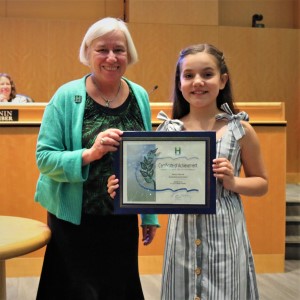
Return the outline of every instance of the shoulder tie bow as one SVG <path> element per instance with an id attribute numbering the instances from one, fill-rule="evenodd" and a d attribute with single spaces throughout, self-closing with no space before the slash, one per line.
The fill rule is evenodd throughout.
<path id="1" fill-rule="evenodd" d="M 179 121 L 181 120 L 175 119 L 173 120 L 168 117 L 163 111 L 160 111 L 157 116 L 157 119 L 161 120 L 164 122 L 158 126 L 157 131 L 181 131 L 183 127 L 183 122 Z"/>
<path id="2" fill-rule="evenodd" d="M 216 115 L 216 120 L 218 120 L 225 119 L 229 121 L 228 123 L 228 127 L 233 133 L 236 140 L 238 140 L 244 136 L 245 135 L 245 131 L 240 121 L 242 120 L 247 121 L 249 121 L 249 117 L 247 113 L 243 111 L 238 113 L 239 114 L 233 114 L 228 104 L 226 103 L 225 103 L 221 105 L 221 109 L 225 112 Z"/>

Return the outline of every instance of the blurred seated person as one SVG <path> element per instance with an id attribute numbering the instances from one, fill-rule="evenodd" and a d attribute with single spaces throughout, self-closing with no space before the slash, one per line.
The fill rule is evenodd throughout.
<path id="1" fill-rule="evenodd" d="M 11 76 L 5 73 L 0 73 L 0 102 L 24 103 L 33 102 L 31 98 L 24 95 L 18 94 L 16 92 L 16 88 Z"/>

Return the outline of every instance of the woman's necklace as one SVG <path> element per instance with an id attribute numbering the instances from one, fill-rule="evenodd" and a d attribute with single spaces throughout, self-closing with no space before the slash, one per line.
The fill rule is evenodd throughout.
<path id="1" fill-rule="evenodd" d="M 113 99 L 109 99 L 104 96 L 100 91 L 99 87 L 95 80 L 93 76 L 92 75 L 92 80 L 94 84 L 97 89 L 99 94 L 101 97 L 105 102 L 106 107 L 110 107 L 110 103 L 116 100 L 120 92 L 122 83 L 122 80 L 120 80 L 120 83 L 116 94 L 114 98 Z"/>

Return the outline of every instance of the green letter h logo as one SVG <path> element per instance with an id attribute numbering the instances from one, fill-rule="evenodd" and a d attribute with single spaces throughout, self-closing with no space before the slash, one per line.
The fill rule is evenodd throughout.
<path id="1" fill-rule="evenodd" d="M 179 147 L 175 147 L 175 155 L 180 155 L 181 153 L 181 148 Z"/>

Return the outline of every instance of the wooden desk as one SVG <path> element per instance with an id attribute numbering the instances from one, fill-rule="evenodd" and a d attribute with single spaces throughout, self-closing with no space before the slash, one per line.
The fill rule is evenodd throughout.
<path id="1" fill-rule="evenodd" d="M 284 272 L 285 250 L 285 194 L 286 172 L 286 132 L 285 107 L 283 102 L 236 102 L 237 107 L 241 110 L 245 110 L 250 115 L 250 122 L 254 127 L 258 136 L 269 177 L 269 192 L 261 197 L 242 197 L 244 206 L 249 236 L 255 260 L 256 272 L 261 273 L 267 273 Z M 0 146 L 1 150 L 0 163 L 3 171 L 0 175 L 1 190 L 3 195 L 10 195 L 1 200 L 0 215 L 16 215 L 41 221 L 46 223 L 46 210 L 33 200 L 37 181 L 39 173 L 37 168 L 35 155 L 36 141 L 43 112 L 47 103 L 29 103 L 24 105 L 6 104 L 0 104 L 1 108 L 7 110 L 18 110 L 18 121 L 0 121 Z M 150 247 L 144 247 L 141 243 L 139 250 L 139 266 L 141 274 L 160 274 L 162 269 L 164 245 L 167 223 L 167 215 L 159 215 L 161 227 L 157 232 L 156 237 Z M 44 248 L 22 257 L 10 260 L 6 266 L 7 276 L 15 277 L 22 276 L 39 276 L 44 256 Z M 165 102 L 151 103 L 153 129 L 161 122 L 156 117 L 158 112 L 163 109 L 170 117 L 172 104 Z M 30 263 L 31 269 L 27 270 Z"/>
<path id="2" fill-rule="evenodd" d="M 5 260 L 26 254 L 34 251 L 46 245 L 50 239 L 51 234 L 50 230 L 47 225 L 41 222 L 35 220 L 24 218 L 8 216 L 0 216 L 0 300 L 6 299 L 6 279 Z"/>

